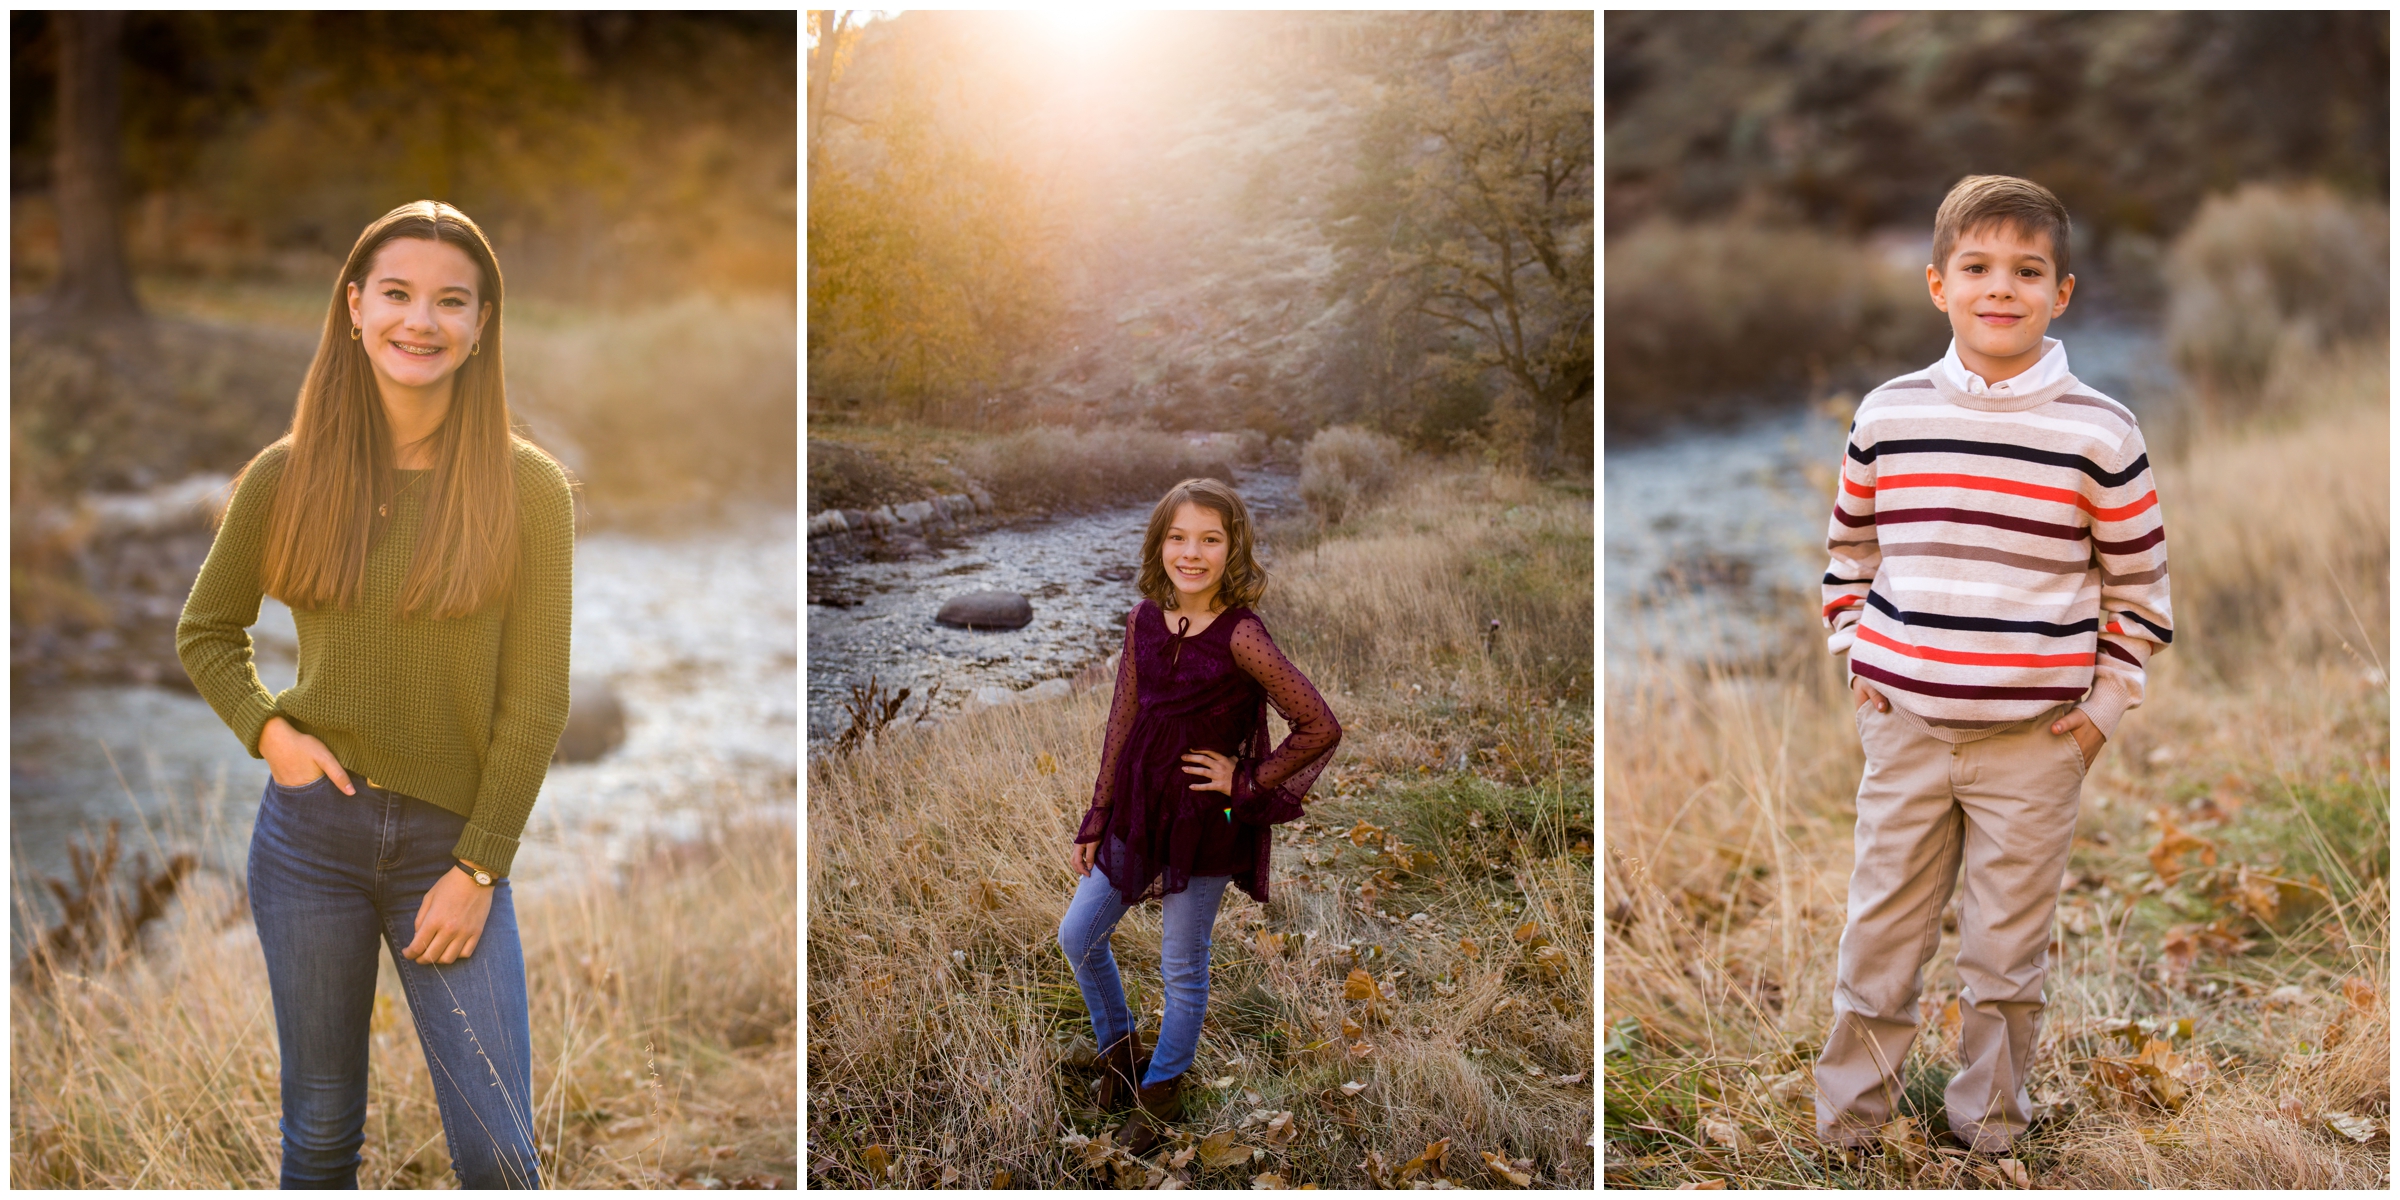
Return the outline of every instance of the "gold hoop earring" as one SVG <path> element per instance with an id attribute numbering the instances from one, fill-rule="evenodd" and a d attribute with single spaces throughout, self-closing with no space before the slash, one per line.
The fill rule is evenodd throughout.
<path id="1" fill-rule="evenodd" d="M 352 341 L 360 341 L 362 331 L 360 326 L 354 325 L 350 335 Z"/>
<path id="2" fill-rule="evenodd" d="M 471 346 L 470 357 L 479 354 L 480 348 L 480 342 L 478 341 Z"/>

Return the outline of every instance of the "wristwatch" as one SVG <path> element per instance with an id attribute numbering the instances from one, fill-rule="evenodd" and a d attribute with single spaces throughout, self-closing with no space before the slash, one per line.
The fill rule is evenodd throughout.
<path id="1" fill-rule="evenodd" d="M 456 861 L 456 866 L 460 871 L 465 873 L 479 885 L 485 887 L 493 887 L 498 879 L 487 871 L 473 867 L 462 861 Z"/>

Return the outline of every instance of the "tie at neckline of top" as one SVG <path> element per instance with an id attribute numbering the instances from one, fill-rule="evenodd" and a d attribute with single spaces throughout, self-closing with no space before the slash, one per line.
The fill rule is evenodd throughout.
<path id="1" fill-rule="evenodd" d="M 1179 663 L 1180 652 L 1190 625 L 1190 620 L 1188 616 L 1178 618 L 1178 625 L 1172 637 L 1172 651 L 1169 670 L 1171 674 Z"/>

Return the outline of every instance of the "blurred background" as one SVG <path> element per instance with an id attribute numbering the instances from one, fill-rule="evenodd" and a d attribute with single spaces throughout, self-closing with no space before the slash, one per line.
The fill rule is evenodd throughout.
<path id="1" fill-rule="evenodd" d="M 173 649 L 173 625 L 212 538 L 211 515 L 234 471 L 286 428 L 340 265 L 363 226 L 400 202 L 432 197 L 458 205 L 490 235 L 507 282 L 509 400 L 524 432 L 567 465 L 579 482 L 573 724 L 533 815 L 515 878 L 576 896 L 587 883 L 614 889 L 662 853 L 669 873 L 725 869 L 714 850 L 731 832 L 766 885 L 741 921 L 642 950 L 656 964 L 771 932 L 792 903 L 797 762 L 798 17 L 791 13 L 11 13 L 11 810 L 17 945 L 76 933 L 113 904 L 132 930 L 175 907 L 150 904 L 162 880 L 166 896 L 232 889 L 265 772 L 190 688 Z M 635 1056 L 668 1013 L 724 1060 L 729 1045 L 789 1054 L 795 987 L 790 935 L 690 976 L 737 980 L 706 1000 L 654 987 L 613 1027 Z M 296 649 L 288 612 L 269 600 L 254 637 L 271 688 L 293 681 Z M 582 988 L 607 976 L 612 950 L 588 903 L 572 902 Z M 114 1179 L 107 1137 L 36 1166 L 57 1181 Z M 243 1154 L 272 1153 L 245 1126 L 194 1186 L 243 1179 Z M 42 1116 L 73 1138 L 107 1106 L 74 1093 Z M 746 1150 L 643 1168 L 733 1178 Z M 104 847 L 103 826 L 120 821 L 122 855 L 76 861 L 70 846 Z M 573 1165 L 560 1178 L 641 1183 L 647 1177 Z M 789 1120 L 767 1162 L 789 1161 Z M 721 1129 L 699 1147 L 742 1143 Z"/>
<path id="2" fill-rule="evenodd" d="M 1814 1186 L 2025 1186 L 2025 1178 L 1924 1153 L 1955 1058 L 1955 932 L 1927 970 L 1926 1033 L 1905 1065 L 1899 1154 L 1854 1171 L 1821 1160 L 1808 1122 L 1805 1068 L 1827 1026 L 1861 754 L 1817 613 L 1828 515 L 1851 414 L 1868 388 L 1938 359 L 1950 336 L 1924 282 L 1936 207 L 1965 174 L 2018 174 L 2053 189 L 2073 216 L 2073 306 L 2052 327 L 2080 379 L 2130 406 L 2141 422 L 2168 527 L 2176 641 L 2150 668 L 2148 695 L 2091 767 L 2062 913 L 2033 1094 L 2045 1125 L 2011 1160 L 2040 1186 L 2380 1186 L 2379 1152 L 2335 1128 L 2355 1111 L 2384 1112 L 2388 954 L 2389 290 L 2387 13 L 1889 13 L 1610 13 L 1605 19 L 1605 572 L 1609 958 L 1607 1180 L 1618 1186 L 1674 1186 L 1714 1177 Z M 2206 1108 L 2140 1082 L 2172 1068 L 2210 1081 Z M 2364 1022 L 2376 1049 L 2299 1065 L 2284 1050 L 2333 1048 Z M 2234 880 L 2294 880 L 2294 906 L 2242 899 Z M 2129 1012 L 2154 1033 L 2097 1033 Z M 2184 873 L 2177 856 L 2204 849 L 2206 871 Z M 2279 986 L 2307 1008 L 2257 1004 Z M 2172 1148 L 2141 1126 L 2180 1129 Z"/>
<path id="3" fill-rule="evenodd" d="M 1090 578 L 1134 549 L 1149 501 L 1176 479 L 1206 472 L 1236 478 L 1265 514 L 1338 519 L 1401 462 L 1459 455 L 1588 488 L 1592 431 L 1590 27 L 1587 18 L 1411 13 L 1058 15 L 913 12 L 883 19 L 829 11 L 812 15 L 808 291 L 811 745 L 846 729 L 849 685 L 943 686 L 943 710 L 990 686 L 1019 690 L 1107 656 L 1135 599 L 1129 577 Z M 937 596 L 892 562 L 915 557 L 935 576 L 959 564 L 923 550 L 962 549 L 944 512 L 888 540 L 879 507 L 948 496 L 1010 541 L 977 557 L 1011 569 L 985 582 L 1057 601 L 1005 649 L 931 630 Z M 1088 520 L 1031 533 L 1027 520 L 1072 511 Z M 1302 451 L 1332 429 L 1306 479 Z"/>

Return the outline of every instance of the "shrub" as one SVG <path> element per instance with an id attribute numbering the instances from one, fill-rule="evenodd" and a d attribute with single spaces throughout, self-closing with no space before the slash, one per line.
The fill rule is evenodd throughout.
<path id="1" fill-rule="evenodd" d="M 1939 356 L 1947 334 L 1947 323 L 1927 298 L 1922 264 L 1883 258 L 1865 244 L 1806 229 L 1771 229 L 1741 224 L 1685 225 L 1656 221 L 1610 241 L 1606 256 L 1605 394 L 1612 424 L 1655 420 L 1740 395 L 1785 387 L 1795 378 L 1826 385 L 1866 385 Z"/>
<path id="2" fill-rule="evenodd" d="M 1334 426 L 1318 432 L 1302 451 L 1300 490 L 1302 498 L 1323 521 L 1337 524 L 1385 491 L 1391 484 L 1402 450 L 1396 441 L 1384 435 L 1348 426 Z"/>
<path id="3" fill-rule="evenodd" d="M 961 465 L 968 475 L 982 482 L 1000 509 L 1076 507 L 1157 497 L 1183 479 L 1206 475 L 1237 484 L 1230 459 L 1236 451 L 1156 430 L 1109 428 L 1084 430 L 1046 426 L 1017 431 L 965 449 Z"/>
<path id="4" fill-rule="evenodd" d="M 2277 365 L 2319 353 L 2342 340 L 2383 340 L 2388 319 L 2387 217 L 2383 207 L 2339 197 L 2320 185 L 2295 186 L 2252 184 L 2206 201 L 2169 253 L 2171 293 L 2165 337 L 2175 361 L 2214 412 L 2229 417 L 2259 405 Z"/>

